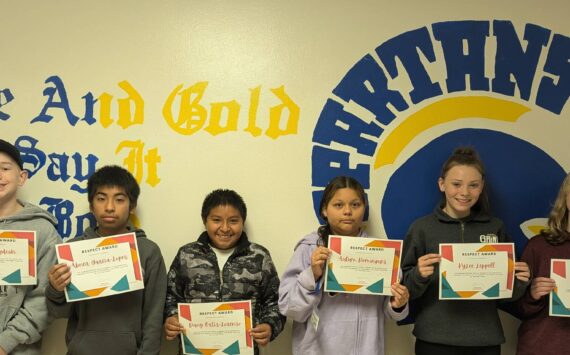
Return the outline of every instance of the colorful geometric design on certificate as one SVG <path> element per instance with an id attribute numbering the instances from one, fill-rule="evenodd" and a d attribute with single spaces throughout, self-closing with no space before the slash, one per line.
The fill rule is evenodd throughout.
<path id="1" fill-rule="evenodd" d="M 560 298 L 557 293 L 557 288 L 556 288 L 551 292 L 552 302 L 552 314 L 568 316 L 570 316 L 570 309 L 566 307 Z"/>
<path id="2" fill-rule="evenodd" d="M 249 301 L 245 302 L 240 302 L 238 301 L 236 302 L 223 303 L 214 309 L 215 311 L 228 310 L 243 310 L 246 322 L 246 334 L 245 336 L 246 340 L 246 344 L 249 349 L 253 347 L 252 339 L 250 335 L 251 329 L 251 304 Z"/>
<path id="3" fill-rule="evenodd" d="M 126 275 L 125 274 L 111 289 L 111 290 L 119 292 L 124 291 L 126 291 L 130 289 L 128 279 Z"/>
<path id="4" fill-rule="evenodd" d="M 71 283 L 66 287 L 69 299 L 72 300 L 87 298 L 89 296 L 88 295 L 81 291 L 72 283 Z"/>
<path id="5" fill-rule="evenodd" d="M 28 263 L 29 275 L 35 278 L 36 274 L 35 251 L 34 245 L 35 239 L 35 231 L 2 231 L 0 234 L 0 238 L 11 239 L 28 239 Z"/>
<path id="6" fill-rule="evenodd" d="M 223 353 L 230 355 L 235 355 L 240 354 L 240 350 L 239 341 L 236 340 L 236 341 L 225 349 L 224 348 Z"/>
<path id="7" fill-rule="evenodd" d="M 342 247 L 342 239 L 337 237 L 331 236 L 329 240 L 329 244 L 328 248 L 334 252 L 335 252 L 338 254 L 343 254 L 341 253 Z"/>
<path id="8" fill-rule="evenodd" d="M 398 282 L 398 275 L 399 271 L 400 259 L 402 245 L 402 241 L 378 240 L 374 240 L 364 246 L 370 247 L 383 248 L 393 248 L 395 253 L 393 263 L 393 268 L 392 266 L 393 271 L 392 275 L 391 284 Z"/>
<path id="9" fill-rule="evenodd" d="M 30 276 L 34 276 L 34 278 L 36 274 L 35 255 L 35 250 L 33 244 L 33 242 L 29 242 L 28 246 L 29 262 L 29 272 Z"/>
<path id="10" fill-rule="evenodd" d="M 441 298 L 458 298 L 465 299 L 470 298 L 477 294 L 481 291 L 460 291 L 454 290 L 449 282 L 446 277 L 447 272 L 443 272 L 441 275 L 442 288 L 441 293 Z M 499 284 L 496 284 L 481 294 L 483 294 L 488 297 L 492 297 L 491 295 L 495 296 L 499 296 Z M 496 292 L 496 295 L 493 294 Z"/>
<path id="11" fill-rule="evenodd" d="M 384 288 L 384 279 L 382 279 L 378 281 L 367 287 L 366 289 L 372 293 L 377 294 L 383 293 L 382 292 Z"/>
<path id="12" fill-rule="evenodd" d="M 561 277 L 562 278 L 566 279 L 566 262 L 564 261 L 552 261 L 552 273 Z"/>
<path id="13" fill-rule="evenodd" d="M 500 293 L 500 284 L 498 283 L 491 287 L 487 290 L 481 293 L 484 295 L 484 296 L 492 298 L 493 297 L 499 297 Z"/>
<path id="14" fill-rule="evenodd" d="M 107 287 L 101 287 L 103 288 L 99 288 L 82 291 L 90 297 L 94 297 L 98 296 L 106 290 L 109 288 Z"/>
<path id="15" fill-rule="evenodd" d="M 106 287 L 93 289 L 81 291 L 72 283 L 71 283 L 67 286 L 66 290 L 67 289 L 68 296 L 70 300 L 75 300 L 85 298 L 95 297 L 99 295 L 107 289 L 109 289 Z"/>
<path id="16" fill-rule="evenodd" d="M 444 298 L 462 298 L 464 299 L 469 298 L 478 293 L 478 291 L 457 291 L 453 289 L 453 288 L 448 281 L 446 277 L 446 272 L 443 272 L 441 276 L 442 288 L 442 292 L 441 297 Z"/>
<path id="17" fill-rule="evenodd" d="M 187 305 L 181 305 L 180 308 L 179 316 L 189 321 L 192 321 L 191 313 L 190 311 L 190 307 Z"/>
<path id="18" fill-rule="evenodd" d="M 443 272 L 441 275 L 442 288 L 441 293 L 441 297 L 444 298 L 458 298 L 459 296 L 458 294 L 454 292 L 452 288 L 448 282 L 446 278 L 446 272 Z"/>
<path id="19" fill-rule="evenodd" d="M 340 284 L 334 274 L 333 267 L 333 263 L 328 263 L 327 284 L 327 291 L 353 292 L 363 287 L 362 285 L 346 284 Z"/>
<path id="20" fill-rule="evenodd" d="M 74 261 L 73 256 L 71 250 L 71 246 L 68 244 L 59 244 L 61 245 L 57 245 L 57 249 L 58 253 L 60 259 L 72 262 Z"/>
<path id="21" fill-rule="evenodd" d="M 506 287 L 508 290 L 512 290 L 514 285 L 514 259 L 515 261 L 514 252 L 514 244 L 510 243 L 503 243 L 499 244 L 489 244 L 485 245 L 477 250 L 478 252 L 497 251 L 507 252 L 508 264 L 507 283 Z"/>
<path id="22" fill-rule="evenodd" d="M 223 303 L 219 305 L 219 306 L 214 309 L 215 311 L 230 310 L 243 310 L 246 317 L 249 318 L 251 317 L 251 312 L 250 303 L 248 302 L 241 302 L 237 301 L 239 302 Z"/>
<path id="23" fill-rule="evenodd" d="M 142 274 L 140 270 L 137 250 L 136 239 L 136 233 L 127 233 L 129 234 L 118 235 L 111 237 L 103 239 L 97 246 L 101 246 L 112 245 L 122 243 L 128 243 L 129 245 L 133 262 L 133 267 L 134 271 L 135 279 L 142 282 Z"/>
<path id="24" fill-rule="evenodd" d="M 328 290 L 337 291 L 345 291 L 343 287 L 339 284 L 337 279 L 333 271 L 333 263 L 329 263 L 328 266 L 329 269 L 327 275 L 327 280 L 326 278 L 327 284 L 327 288 Z"/>
<path id="25" fill-rule="evenodd" d="M 440 245 L 441 252 L 441 256 L 442 258 L 450 261 L 451 262 L 453 262 L 453 246 L 451 245 L 442 245 L 441 247 Z"/>
<path id="26" fill-rule="evenodd" d="M 201 354 L 199 355 L 208 354 L 212 354 L 219 350 L 220 349 L 199 349 L 194 346 L 188 337 L 184 334 L 183 335 L 183 352 L 186 354 Z"/>
<path id="27" fill-rule="evenodd" d="M 21 270 L 19 269 L 4 277 L 2 280 L 8 283 L 17 284 L 21 283 L 22 281 L 21 274 Z"/>

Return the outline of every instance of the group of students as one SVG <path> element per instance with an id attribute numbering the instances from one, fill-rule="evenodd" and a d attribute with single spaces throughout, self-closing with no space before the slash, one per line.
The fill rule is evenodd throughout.
<path id="1" fill-rule="evenodd" d="M 71 280 L 71 272 L 67 264 L 57 263 L 54 246 L 62 241 L 55 228 L 56 219 L 44 210 L 18 199 L 18 190 L 28 179 L 19 152 L 12 144 L 0 139 L 0 230 L 33 230 L 37 232 L 37 286 L 0 286 L 0 354 L 41 354 L 41 334 L 54 316 L 68 318 L 65 338 L 69 355 L 159 354 L 162 332 L 168 340 L 178 339 L 184 330 L 178 319 L 178 303 L 252 300 L 254 326 L 251 331 L 256 353 L 282 331 L 287 316 L 293 323 L 293 354 L 384 354 L 384 321 L 386 317 L 398 321 L 414 313 L 415 354 L 500 354 L 500 345 L 505 341 L 498 313 L 499 307 L 506 305 L 522 319 L 517 354 L 560 354 L 566 352 L 566 336 L 570 335 L 570 318 L 548 317 L 548 297 L 555 284 L 550 277 L 550 258 L 570 258 L 570 227 L 567 219 L 570 206 L 570 175 L 564 180 L 545 230 L 530 240 L 520 261 L 515 263 L 515 284 L 512 299 L 496 301 L 443 301 L 438 299 L 439 243 L 511 242 L 503 223 L 490 215 L 485 186 L 485 169 L 476 152 L 470 148 L 457 148 L 444 164 L 438 183 L 443 198 L 431 214 L 412 223 L 404 242 L 399 282 L 391 285 L 392 297 L 323 292 L 323 270 L 331 252 L 327 247 L 330 234 L 368 238 L 363 226 L 366 203 L 364 188 L 354 178 L 343 176 L 332 179 L 324 190 L 318 209 L 325 224 L 299 241 L 280 281 L 269 252 L 266 248 L 250 241 L 244 230 L 247 208 L 241 196 L 232 190 L 220 189 L 209 193 L 203 201 L 201 215 L 205 229 L 196 240 L 180 247 L 167 273 L 159 247 L 128 222 L 137 205 L 140 189 L 134 177 L 126 170 L 117 166 L 103 166 L 88 179 L 88 202 L 97 224 L 69 242 L 132 232 L 136 233 L 145 288 L 109 297 L 67 303 L 64 292 Z"/>

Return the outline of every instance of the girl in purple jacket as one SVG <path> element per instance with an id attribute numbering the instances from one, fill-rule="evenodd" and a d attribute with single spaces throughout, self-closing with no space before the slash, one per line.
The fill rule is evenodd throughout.
<path id="1" fill-rule="evenodd" d="M 329 235 L 337 235 L 359 237 L 368 237 L 362 229 L 366 203 L 365 193 L 360 183 L 351 177 L 341 176 L 333 179 L 325 188 L 319 207 L 320 213 L 326 224 L 302 239 L 297 245 L 293 256 L 282 278 L 279 293 L 279 306 L 281 313 L 293 320 L 293 354 L 313 355 L 320 354 L 368 354 L 384 354 L 384 316 L 397 320 L 405 318 L 408 312 L 407 304 L 409 293 L 405 286 L 398 283 L 392 285 L 392 297 L 341 293 L 322 292 L 324 267 L 331 252 L 327 247 Z"/>

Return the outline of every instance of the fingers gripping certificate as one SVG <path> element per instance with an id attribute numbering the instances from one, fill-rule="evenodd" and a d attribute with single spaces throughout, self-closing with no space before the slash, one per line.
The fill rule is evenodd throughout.
<path id="1" fill-rule="evenodd" d="M 203 303 L 182 303 L 178 304 L 179 323 L 184 327 L 184 331 L 181 335 L 182 345 L 184 354 L 243 354 L 254 355 L 253 341 L 250 335 L 252 326 L 251 301 L 246 301 Z"/>
<path id="2" fill-rule="evenodd" d="M 0 230 L 0 285 L 33 285 L 37 284 L 36 269 L 36 231 L 14 231 Z"/>
<path id="3" fill-rule="evenodd" d="M 570 317 L 570 260 L 564 259 L 551 259 L 551 271 L 550 278 L 554 280 L 557 286 L 550 292 L 549 309 L 549 316 Z"/>
<path id="4" fill-rule="evenodd" d="M 329 239 L 329 248 L 332 252 L 326 266 L 324 291 L 335 292 L 380 295 L 386 295 L 391 296 L 391 285 L 397 282 L 402 246 L 402 241 L 372 238 L 346 237 L 331 235 Z"/>
<path id="5" fill-rule="evenodd" d="M 57 256 L 60 263 L 65 263 L 71 268 L 71 282 L 65 289 L 66 298 L 68 302 L 109 296 L 145 288 L 144 287 L 135 232 L 126 234 L 111 236 L 61 244 L 56 246 Z"/>
<path id="6" fill-rule="evenodd" d="M 440 244 L 439 251 L 441 256 L 439 282 L 439 299 L 446 300 L 500 299 L 512 297 L 514 281 L 514 266 L 515 260 L 513 243 L 486 244 L 478 243 L 458 243 L 456 244 Z"/>

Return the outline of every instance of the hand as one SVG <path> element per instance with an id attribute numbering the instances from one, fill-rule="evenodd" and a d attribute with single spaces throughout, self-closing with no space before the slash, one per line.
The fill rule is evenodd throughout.
<path id="1" fill-rule="evenodd" d="M 550 293 L 556 286 L 555 281 L 552 279 L 544 277 L 535 277 L 532 281 L 530 288 L 530 294 L 533 299 L 538 301 L 542 297 Z"/>
<path id="2" fill-rule="evenodd" d="M 71 272 L 70 267 L 63 263 L 52 266 L 48 273 L 48 278 L 50 283 L 52 287 L 58 291 L 63 292 L 66 287 L 70 283 L 71 279 Z"/>
<path id="3" fill-rule="evenodd" d="M 3 348 L 1 346 L 0 348 L 0 355 L 7 355 L 7 354 Z"/>
<path id="4" fill-rule="evenodd" d="M 262 323 L 251 329 L 251 335 L 253 339 L 258 345 L 263 346 L 267 345 L 269 342 L 271 338 L 272 333 L 272 329 L 270 325 L 266 323 Z"/>
<path id="5" fill-rule="evenodd" d="M 331 253 L 331 251 L 325 247 L 320 246 L 315 249 L 312 254 L 311 259 L 311 267 L 315 280 L 318 280 L 322 276 L 325 264 L 327 261 Z"/>
<path id="6" fill-rule="evenodd" d="M 528 282 L 530 278 L 530 270 L 528 264 L 525 262 L 515 262 L 515 275 L 517 279 L 523 282 Z"/>
<path id="7" fill-rule="evenodd" d="M 401 308 L 407 304 L 409 299 L 409 292 L 407 288 L 403 285 L 399 283 L 392 284 L 391 289 L 391 291 L 393 296 L 390 299 L 390 303 L 393 309 Z"/>
<path id="8" fill-rule="evenodd" d="M 427 254 L 418 258 L 417 269 L 420 274 L 423 278 L 427 278 L 433 274 L 435 269 L 434 264 L 440 262 L 441 258 L 440 254 L 436 254 L 430 253 L 432 254 Z"/>
<path id="9" fill-rule="evenodd" d="M 178 315 L 173 315 L 169 317 L 168 317 L 165 322 L 164 324 L 164 328 L 167 340 L 173 340 L 183 332 L 184 332 L 184 327 L 180 324 L 178 319 Z"/>

